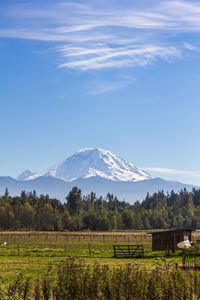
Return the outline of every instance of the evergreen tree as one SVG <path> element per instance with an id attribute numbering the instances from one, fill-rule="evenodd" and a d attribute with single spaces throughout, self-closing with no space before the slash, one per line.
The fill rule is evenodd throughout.
<path id="1" fill-rule="evenodd" d="M 72 215 L 79 214 L 81 209 L 82 199 L 81 190 L 79 189 L 75 186 L 76 187 L 73 187 L 66 198 L 67 202 L 67 208 L 71 216 Z"/>
<path id="2" fill-rule="evenodd" d="M 4 195 L 4 197 L 8 197 L 9 196 L 9 192 L 7 187 L 6 187 Z"/>

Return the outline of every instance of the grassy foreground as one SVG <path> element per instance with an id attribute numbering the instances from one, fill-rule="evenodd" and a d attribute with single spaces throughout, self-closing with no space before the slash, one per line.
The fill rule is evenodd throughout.
<path id="1" fill-rule="evenodd" d="M 0 286 L 0 299 L 8 300 L 15 299 L 20 300 L 33 299 L 38 300 L 43 299 L 48 300 L 52 299 L 59 300 L 76 300 L 103 299 L 124 300 L 128 299 L 137 300 L 157 300 L 161 299 L 168 300 L 175 300 L 179 299 L 188 300 L 200 298 L 200 272 L 196 271 L 190 271 L 186 272 L 173 266 L 168 265 L 160 266 L 150 270 L 131 264 L 118 267 L 111 267 L 107 265 L 92 264 L 88 264 L 84 261 L 70 256 L 60 263 L 54 271 L 50 266 L 44 275 L 40 275 L 35 281 L 20 275 L 14 280 L 12 284 Z"/>
<path id="2" fill-rule="evenodd" d="M 15 299 L 92 299 L 200 299 L 195 297 L 200 295 L 197 286 L 200 281 L 198 272 L 187 272 L 175 269 L 181 264 L 181 256 L 176 253 L 174 257 L 165 258 L 163 252 L 152 253 L 151 248 L 151 240 L 150 236 L 140 232 L 133 233 L 95 233 L 58 234 L 52 233 L 13 233 L 0 233 L 0 243 L 6 241 L 6 246 L 0 246 L 0 300 Z M 118 259 L 113 257 L 113 244 L 138 244 L 144 244 L 145 254 L 145 258 L 129 259 Z M 183 293 L 178 296 L 178 285 Z M 147 286 L 148 290 L 155 289 L 154 293 L 147 292 Z M 186 282 L 186 287 L 182 288 L 183 282 Z M 138 297 L 140 291 L 143 298 Z M 150 298 L 152 293 L 155 298 Z M 86 286 L 86 293 L 84 287 Z"/>
<path id="3" fill-rule="evenodd" d="M 21 232 L 17 233 L 0 233 L 0 244 L 6 240 L 6 246 L 0 246 L 0 282 L 5 283 L 12 282 L 18 274 L 22 273 L 26 277 L 30 277 L 34 279 L 48 270 L 49 266 L 53 269 L 63 260 L 68 256 L 72 256 L 82 258 L 88 264 L 98 263 L 98 264 L 102 265 L 106 264 L 112 267 L 132 263 L 140 266 L 144 266 L 149 269 L 156 267 L 157 263 L 162 261 L 163 252 L 157 253 L 151 253 L 151 237 L 142 233 L 115 233 L 111 234 L 105 233 L 78 233 L 74 234 L 38 233 L 29 233 L 29 234 Z M 119 259 L 113 258 L 113 244 L 139 244 L 144 244 L 145 253 L 145 257 L 136 259 Z M 181 258 L 179 256 L 167 259 L 169 261 L 181 262 Z"/>

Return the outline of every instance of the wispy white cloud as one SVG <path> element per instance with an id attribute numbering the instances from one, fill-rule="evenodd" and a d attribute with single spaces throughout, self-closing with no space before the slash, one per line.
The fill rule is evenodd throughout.
<path id="1" fill-rule="evenodd" d="M 181 51 L 174 47 L 166 47 L 149 45 L 145 45 L 141 46 L 138 45 L 132 48 L 128 47 L 113 48 L 109 47 L 103 48 L 102 47 L 90 49 L 86 48 L 77 49 L 72 53 L 70 47 L 69 49 L 65 47 L 57 50 L 61 52 L 63 57 L 69 58 L 69 61 L 60 65 L 60 67 L 64 67 L 84 70 L 93 69 L 98 69 L 108 67 L 113 67 L 118 68 L 123 67 L 127 67 L 144 66 L 148 64 L 153 62 L 155 59 L 160 58 L 167 60 L 171 58 L 181 58 Z M 76 56 L 76 59 L 73 57 Z"/>
<path id="2" fill-rule="evenodd" d="M 200 49 L 198 47 L 194 46 L 189 43 L 185 42 L 184 45 L 185 49 L 193 51 L 199 51 Z"/>
<path id="3" fill-rule="evenodd" d="M 87 0 L 83 3 L 63 2 L 51 4 L 45 3 L 32 5 L 26 4 L 8 6 L 6 10 L 2 13 L 2 17 L 6 25 L 0 29 L 0 37 L 5 37 L 57 42 L 59 45 L 55 50 L 60 56 L 59 68 L 65 68 L 76 69 L 84 71 L 105 68 L 116 68 L 142 66 L 152 63 L 160 59 L 168 61 L 182 58 L 187 51 L 195 51 L 199 48 L 184 40 L 180 43 L 170 38 L 172 35 L 190 31 L 195 32 L 200 31 L 200 3 L 196 1 L 153 1 L 151 6 L 147 5 L 143 6 L 137 6 L 131 1 L 125 1 L 129 5 L 124 5 L 118 1 L 110 4 L 100 5 L 96 1 L 90 2 Z M 9 20 L 12 20 L 11 27 Z"/>
<path id="4" fill-rule="evenodd" d="M 141 169 L 143 169 L 150 172 L 161 173 L 171 175 L 183 175 L 187 177 L 200 177 L 200 170 L 199 172 L 193 171 L 180 170 L 167 168 L 157 167 L 153 167 L 147 168 L 149 167 L 144 167 Z"/>
<path id="5" fill-rule="evenodd" d="M 87 83 L 87 89 L 86 93 L 92 95 L 105 94 L 103 93 L 111 92 L 119 90 L 125 86 L 129 85 L 135 82 L 135 78 L 128 76 L 120 76 L 120 78 L 113 80 L 93 80 Z"/>

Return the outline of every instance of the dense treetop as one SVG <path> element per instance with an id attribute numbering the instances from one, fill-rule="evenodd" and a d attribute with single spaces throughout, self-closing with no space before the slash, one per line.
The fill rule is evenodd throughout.
<path id="1" fill-rule="evenodd" d="M 74 186 L 66 197 L 66 202 L 62 203 L 56 199 L 52 199 L 47 195 L 42 195 L 38 196 L 35 191 L 29 192 L 22 191 L 20 196 L 11 197 L 7 188 L 4 195 L 0 197 L 0 230 L 84 230 L 95 230 L 104 231 L 108 230 L 143 229 L 153 229 L 160 228 L 165 229 L 169 228 L 171 229 L 187 227 L 200 228 L 200 190 L 193 189 L 190 193 L 185 189 L 177 193 L 173 192 L 165 194 L 162 190 L 150 196 L 149 193 L 141 204 L 138 200 L 132 205 L 124 201 L 120 201 L 112 194 L 108 193 L 106 197 L 97 197 L 93 191 L 89 195 L 83 196 L 81 190 Z"/>

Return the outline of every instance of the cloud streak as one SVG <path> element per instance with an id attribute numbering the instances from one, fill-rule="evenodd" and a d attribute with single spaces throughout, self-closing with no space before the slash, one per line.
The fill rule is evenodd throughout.
<path id="1" fill-rule="evenodd" d="M 160 58 L 167 60 L 170 58 L 180 58 L 181 54 L 180 50 L 173 47 L 165 47 L 150 45 L 142 45 L 144 46 L 130 47 L 125 47 L 115 48 L 107 47 L 103 49 L 101 45 L 99 48 L 93 48 L 91 51 L 91 48 L 79 49 L 71 54 L 71 49 L 66 47 L 62 48 L 62 47 L 57 51 L 61 52 L 63 57 L 68 57 L 69 61 L 60 65 L 61 69 L 63 67 L 69 68 L 80 69 L 84 71 L 90 69 L 98 69 L 108 67 L 113 67 L 117 68 L 124 67 L 129 67 L 144 66 L 153 62 L 155 59 Z M 74 59 L 74 56 L 78 57 L 78 59 Z"/>
<path id="2" fill-rule="evenodd" d="M 156 167 L 144 167 L 141 169 L 144 169 L 146 171 L 158 173 L 161 173 L 171 175 L 183 175 L 187 177 L 195 177 L 199 178 L 200 176 L 200 172 L 193 171 L 189 171 L 173 169 L 168 168 Z"/>
<path id="3" fill-rule="evenodd" d="M 99 80 L 93 80 L 88 83 L 88 89 L 86 92 L 87 94 L 94 95 L 105 94 L 103 93 L 111 92 L 119 90 L 125 86 L 132 84 L 135 82 L 135 79 L 128 76 L 120 76 L 120 78 L 111 81 L 109 80 L 105 81 Z"/>
<path id="4" fill-rule="evenodd" d="M 184 40 L 182 42 L 176 43 L 172 37 L 185 32 L 200 32 L 200 3 L 196 2 L 176 1 L 153 1 L 151 6 L 137 6 L 131 1 L 126 1 L 126 5 L 122 5 L 119 1 L 104 5 L 98 7 L 97 2 L 86 1 L 83 3 L 61 2 L 56 4 L 46 5 L 48 4 L 37 5 L 37 0 L 34 6 L 26 4 L 7 6 L 4 10 L 1 17 L 6 24 L 0 30 L 0 37 L 40 40 L 47 42 L 54 42 L 58 44 L 55 48 L 58 55 L 59 53 L 59 67 L 84 71 L 91 70 L 96 70 L 104 68 L 122 68 L 143 66 L 154 63 L 158 60 L 172 61 L 175 59 L 182 59 L 187 53 L 198 50 L 198 47 Z"/>

